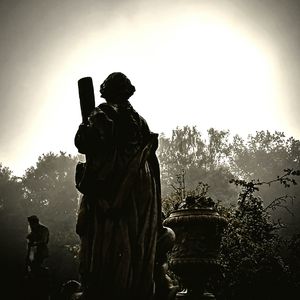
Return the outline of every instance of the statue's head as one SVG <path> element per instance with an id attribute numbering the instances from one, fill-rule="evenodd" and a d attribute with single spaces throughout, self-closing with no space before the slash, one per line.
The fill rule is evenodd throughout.
<path id="1" fill-rule="evenodd" d="M 39 218 L 35 215 L 31 215 L 33 216 L 29 216 L 27 219 L 29 223 L 29 224 L 31 227 L 36 225 L 39 224 Z"/>
<path id="2" fill-rule="evenodd" d="M 102 98 L 106 99 L 107 102 L 120 103 L 123 101 L 127 100 L 133 95 L 135 91 L 135 87 L 132 85 L 130 81 L 123 73 L 119 72 L 114 72 L 109 75 L 100 86 L 100 90 L 101 96 Z"/>

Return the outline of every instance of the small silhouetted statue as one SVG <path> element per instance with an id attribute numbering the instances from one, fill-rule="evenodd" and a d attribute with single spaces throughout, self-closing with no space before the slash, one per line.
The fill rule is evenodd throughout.
<path id="1" fill-rule="evenodd" d="M 27 263 L 33 273 L 41 269 L 44 261 L 49 255 L 48 250 L 49 235 L 49 231 L 47 227 L 39 222 L 38 216 L 33 215 L 28 217 L 28 221 L 31 231 L 27 236 L 28 244 Z"/>
<path id="2" fill-rule="evenodd" d="M 170 288 L 167 283 L 157 284 L 160 279 L 163 283 L 166 279 L 162 267 L 163 259 L 157 259 L 157 246 L 172 244 L 175 235 L 162 226 L 161 211 L 161 197 L 159 164 L 155 152 L 158 145 L 158 135 L 153 133 L 149 129 L 146 121 L 136 112 L 128 100 L 135 93 L 135 88 L 124 74 L 118 72 L 110 74 L 100 87 L 101 97 L 107 101 L 94 109 L 80 126 L 75 137 L 75 144 L 79 152 L 86 155 L 86 163 L 78 163 L 76 173 L 76 186 L 83 195 L 79 210 L 76 230 L 81 239 L 80 258 L 80 271 L 84 299 L 133 299 L 148 300 L 153 299 L 155 289 L 162 287 Z M 170 240 L 162 244 L 161 239 Z M 155 271 L 157 264 L 159 271 Z"/>
<path id="3" fill-rule="evenodd" d="M 43 265 L 44 260 L 48 257 L 48 253 L 49 231 L 47 227 L 39 222 L 39 218 L 34 215 L 27 217 L 31 231 L 27 236 L 28 243 L 28 247 L 26 259 L 26 267 L 28 271 L 27 279 L 26 284 L 26 291 L 25 293 L 28 299 L 37 300 L 49 299 L 49 279 L 48 268 Z"/>

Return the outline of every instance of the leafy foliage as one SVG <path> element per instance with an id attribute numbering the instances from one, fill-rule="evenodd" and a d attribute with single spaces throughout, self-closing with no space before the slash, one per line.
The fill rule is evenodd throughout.
<path id="1" fill-rule="evenodd" d="M 293 280 L 294 272 L 287 257 L 283 255 L 284 250 L 288 248 L 284 239 L 277 233 L 282 224 L 272 222 L 268 211 L 271 207 L 264 207 L 262 199 L 256 194 L 259 190 L 260 186 L 278 183 L 286 185 L 290 182 L 297 183 L 293 177 L 299 175 L 299 171 L 285 170 L 284 175 L 280 176 L 273 180 L 267 182 L 238 180 L 232 180 L 233 183 L 242 187 L 236 208 L 226 209 L 221 207 L 221 213 L 226 216 L 229 222 L 223 238 L 221 255 L 221 259 L 224 269 L 223 292 L 223 297 L 230 299 L 282 299 L 287 297 L 289 291 L 295 292 L 297 281 Z M 294 257 L 294 260 L 300 262 L 300 257 L 298 253 L 298 257 Z"/>
<path id="2" fill-rule="evenodd" d="M 22 193 L 22 189 L 21 180 L 13 175 L 11 170 L 7 167 L 4 167 L 0 162 L 0 192 L 1 190 L 0 199 L 0 213 L 1 215 L 4 211 L 6 215 L 7 214 L 19 212 L 22 208 L 21 205 Z"/>
<path id="3" fill-rule="evenodd" d="M 230 168 L 233 174 L 237 177 L 245 180 L 249 180 L 253 178 L 263 178 L 268 180 L 274 177 L 274 174 L 281 174 L 283 169 L 300 170 L 300 141 L 292 137 L 286 138 L 284 133 L 280 132 L 259 131 L 254 135 L 249 135 L 246 141 L 235 135 L 232 144 L 232 155 L 230 159 Z M 291 235 L 297 232 L 300 227 L 300 221 L 299 217 L 300 207 L 300 201 L 292 201 L 300 198 L 300 187 L 291 182 L 286 185 L 265 185 L 260 187 L 260 193 L 266 206 L 271 204 L 277 198 L 285 198 L 286 204 L 280 209 L 272 210 L 271 215 L 274 220 L 280 219 L 285 223 L 289 226 L 283 231 L 285 235 Z M 287 187 L 289 187 L 289 195 L 294 195 L 289 197 L 285 197 Z"/>
<path id="4" fill-rule="evenodd" d="M 189 193 L 188 194 L 183 201 L 178 205 L 178 209 L 196 209 L 207 208 L 211 208 L 215 207 L 216 204 L 211 197 L 207 196 L 207 193 L 209 188 L 208 184 L 201 182 L 199 182 L 199 183 L 195 190 Z"/>

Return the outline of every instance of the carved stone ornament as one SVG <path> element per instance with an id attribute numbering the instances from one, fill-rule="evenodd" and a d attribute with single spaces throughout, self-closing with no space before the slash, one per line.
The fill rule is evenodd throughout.
<path id="1" fill-rule="evenodd" d="M 169 264 L 171 269 L 180 279 L 185 290 L 177 294 L 177 299 L 216 299 L 213 295 L 206 292 L 206 285 L 208 281 L 219 270 L 218 257 L 223 229 L 227 223 L 226 219 L 218 214 L 216 210 L 211 198 L 197 198 L 191 199 L 191 197 L 180 206 L 178 210 L 173 211 L 168 218 L 164 221 L 164 225 L 173 229 L 176 235 L 175 244 L 171 252 Z"/>

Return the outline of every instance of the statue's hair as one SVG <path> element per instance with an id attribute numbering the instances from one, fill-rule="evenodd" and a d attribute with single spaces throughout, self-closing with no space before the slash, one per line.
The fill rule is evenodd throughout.
<path id="1" fill-rule="evenodd" d="M 26 219 L 28 219 L 28 222 L 33 223 L 39 223 L 39 218 L 35 215 L 31 215 L 33 216 L 30 216 Z"/>
<path id="2" fill-rule="evenodd" d="M 118 99 L 123 100 L 121 99 L 127 100 L 133 95 L 136 89 L 135 88 L 131 83 L 130 81 L 123 73 L 119 72 L 114 72 L 109 75 L 100 86 L 100 89 L 101 97 L 106 98 L 104 99 L 111 98 Z"/>

